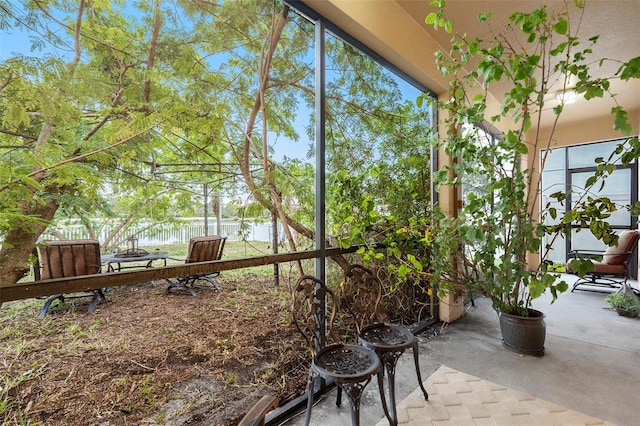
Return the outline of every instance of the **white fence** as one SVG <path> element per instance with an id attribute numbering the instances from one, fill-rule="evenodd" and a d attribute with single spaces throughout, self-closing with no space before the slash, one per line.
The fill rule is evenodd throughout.
<path id="1" fill-rule="evenodd" d="M 206 234 L 204 228 L 204 222 L 202 218 L 189 218 L 178 224 L 146 224 L 130 227 L 119 233 L 113 241 L 113 244 L 121 246 L 126 244 L 126 239 L 131 236 L 137 237 L 139 246 L 167 245 L 188 243 L 190 238 L 207 235 L 217 235 L 217 224 L 215 220 L 209 220 Z M 246 222 L 242 224 L 238 221 L 222 221 L 220 225 L 221 230 L 220 234 L 233 241 L 238 241 L 244 239 L 251 241 L 261 241 L 268 242 L 272 241 L 272 223 L 254 223 Z M 89 238 L 86 228 L 80 224 L 67 224 L 56 229 L 56 233 L 65 239 L 80 239 Z M 106 224 L 95 237 L 102 243 L 113 231 L 116 225 Z M 280 226 L 278 232 L 281 240 L 284 235 Z"/>

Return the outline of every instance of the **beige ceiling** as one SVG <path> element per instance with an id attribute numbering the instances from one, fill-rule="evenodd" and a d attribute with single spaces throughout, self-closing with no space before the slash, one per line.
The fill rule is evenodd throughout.
<path id="1" fill-rule="evenodd" d="M 304 0 L 304 2 L 358 40 L 437 94 L 445 93 L 448 82 L 440 76 L 435 66 L 434 52 L 447 46 L 451 36 L 443 31 L 436 31 L 423 21 L 433 9 L 428 0 Z M 579 24 L 578 33 L 579 37 L 586 39 L 594 35 L 601 35 L 593 54 L 594 59 L 604 57 L 621 61 L 640 56 L 640 0 L 587 0 L 581 17 L 573 13 L 570 20 L 573 27 Z M 470 35 L 487 35 L 487 25 L 478 23 L 476 18 L 479 13 L 491 12 L 493 28 L 503 27 L 509 15 L 516 10 L 525 12 L 541 5 L 542 0 L 475 0 L 471 1 L 449 0 L 445 9 L 447 15 L 459 32 L 463 31 Z M 579 98 L 575 103 L 565 107 L 563 120 L 567 122 L 587 120 L 591 117 L 606 115 L 614 104 L 611 100 L 585 102 Z M 640 117 L 640 80 L 632 82 L 615 81 L 611 88 L 617 95 L 617 102 L 629 111 L 637 128 Z M 614 61 L 608 66 L 599 69 L 595 63 L 592 69 L 593 75 L 602 76 L 610 75 L 618 68 Z M 547 4 L 551 10 L 562 6 L 565 0 L 546 0 Z M 494 93 L 495 97 L 500 99 L 501 93 Z"/>

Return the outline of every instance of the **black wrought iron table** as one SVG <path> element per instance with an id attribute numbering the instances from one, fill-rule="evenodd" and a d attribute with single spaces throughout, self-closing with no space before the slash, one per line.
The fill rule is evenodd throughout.
<path id="1" fill-rule="evenodd" d="M 107 266 L 107 272 L 121 271 L 122 269 L 137 268 L 143 267 L 148 268 L 153 267 L 153 261 L 163 261 L 163 266 L 166 266 L 166 261 L 169 256 L 169 252 L 165 251 L 155 250 L 143 255 L 139 255 L 119 256 L 115 254 L 102 255 L 101 260 L 102 264 Z M 136 262 L 144 263 L 144 265 L 135 265 L 123 266 L 124 263 L 130 264 Z"/>

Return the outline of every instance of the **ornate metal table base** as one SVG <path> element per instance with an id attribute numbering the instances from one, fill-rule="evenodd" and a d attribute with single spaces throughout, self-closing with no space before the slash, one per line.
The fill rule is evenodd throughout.
<path id="1" fill-rule="evenodd" d="M 372 379 L 373 375 L 378 374 L 379 379 L 382 368 L 380 360 L 374 352 L 362 346 L 335 344 L 327 347 L 320 351 L 312 363 L 307 388 L 308 395 L 305 425 L 309 425 L 313 403 L 313 397 L 317 380 L 321 377 L 325 379 L 333 378 L 338 386 L 337 406 L 341 406 L 341 395 L 343 390 L 350 401 L 351 418 L 353 426 L 359 426 L 359 416 L 361 396 L 364 389 Z M 387 408 L 384 393 L 381 388 L 381 396 L 383 407 L 387 414 Z"/>
<path id="2" fill-rule="evenodd" d="M 379 357 L 383 366 L 378 373 L 378 379 L 381 395 L 385 394 L 383 387 L 385 371 L 388 379 L 387 381 L 389 408 L 387 408 L 383 401 L 383 408 L 391 426 L 396 426 L 398 423 L 396 410 L 395 391 L 395 371 L 398 359 L 410 346 L 413 350 L 414 361 L 418 382 L 424 396 L 425 400 L 428 400 L 428 393 L 424 387 L 420 372 L 417 340 L 411 331 L 405 327 L 393 324 L 377 323 L 368 326 L 363 329 L 358 338 L 360 344 L 374 351 Z"/>

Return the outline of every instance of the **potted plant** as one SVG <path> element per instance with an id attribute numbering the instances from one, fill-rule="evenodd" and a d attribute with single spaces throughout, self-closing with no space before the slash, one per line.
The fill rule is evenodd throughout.
<path id="1" fill-rule="evenodd" d="M 605 297 L 605 301 L 621 316 L 629 317 L 633 318 L 638 316 L 640 313 L 640 300 L 635 295 L 623 292 L 616 293 L 611 293 Z"/>
<path id="2" fill-rule="evenodd" d="M 606 220 L 616 207 L 608 198 L 596 197 L 573 200 L 574 208 L 563 215 L 550 205 L 539 207 L 539 183 L 537 177 L 553 147 L 553 131 L 541 142 L 541 118 L 545 110 L 551 110 L 557 122 L 564 108 L 564 100 L 552 106 L 548 99 L 552 90 L 569 91 L 569 87 L 587 100 L 607 94 L 607 78 L 592 79 L 590 69 L 600 59 L 588 58 L 597 37 L 590 38 L 586 47 L 570 29 L 568 9 L 552 14 L 544 6 L 527 13 L 513 13 L 504 31 L 488 31 L 490 38 L 469 40 L 463 35 L 454 34 L 450 53 L 437 53 L 438 68 L 451 80 L 449 98 L 436 104 L 439 111 L 444 112 L 447 136 L 438 141 L 438 146 L 452 161 L 434 174 L 438 185 L 464 189 L 462 208 L 446 215 L 436 211 L 427 237 L 433 254 L 430 269 L 432 278 L 440 288 L 479 293 L 488 297 L 499 315 L 504 345 L 520 353 L 539 355 L 544 353 L 545 327 L 542 312 L 532 308 L 533 300 L 549 292 L 553 301 L 568 288 L 548 258 L 550 245 L 542 242 L 563 236 L 571 223 L 577 223 L 608 244 L 615 244 L 616 236 Z M 631 161 L 638 152 L 637 136 L 624 141 L 612 158 L 599 160 L 602 166 L 588 183 L 593 188 L 612 172 L 611 161 Z M 431 1 L 437 10 L 426 17 L 426 22 L 453 33 L 453 24 L 445 19 L 445 0 Z M 613 125 L 627 135 L 632 132 L 623 108 L 617 107 L 612 110 Z M 620 66 L 615 78 L 638 78 L 639 57 Z M 494 93 L 505 93 L 497 109 L 491 109 Z M 579 266 L 582 274 L 591 267 L 590 260 L 583 260 Z M 559 191 L 551 197 L 563 203 L 568 194 Z M 533 257 L 539 257 L 538 265 L 531 267 Z M 489 15 L 482 15 L 480 21 L 489 20 Z"/>

